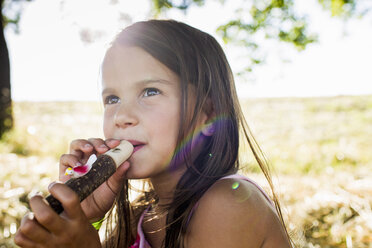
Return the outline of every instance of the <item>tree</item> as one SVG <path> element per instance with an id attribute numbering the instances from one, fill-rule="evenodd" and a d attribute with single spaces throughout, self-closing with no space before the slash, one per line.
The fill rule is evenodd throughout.
<path id="1" fill-rule="evenodd" d="M 242 6 L 234 11 L 237 17 L 218 27 L 217 32 L 222 38 L 225 43 L 232 43 L 244 47 L 250 60 L 243 72 L 251 71 L 254 66 L 260 63 L 264 60 L 262 53 L 256 52 L 261 48 L 256 38 L 259 36 L 292 44 L 297 50 L 304 50 L 308 45 L 317 41 L 318 35 L 308 32 L 308 23 L 306 16 L 296 13 L 294 6 L 295 0 L 241 0 Z M 351 17 L 360 17 L 366 14 L 372 8 L 372 4 L 361 1 L 353 0 L 318 0 L 319 4 L 330 13 L 332 17 L 337 17 L 347 19 Z M 154 9 L 157 14 L 172 9 L 178 9 L 186 12 L 192 6 L 202 6 L 208 1 L 204 0 L 152 0 Z M 218 0 L 222 5 L 228 0 Z"/>
<path id="2" fill-rule="evenodd" d="M 4 32 L 4 18 L 0 10 L 0 16 L 1 22 L 0 29 L 1 27 L 0 34 L 0 92 L 0 139 L 4 133 L 12 127 L 13 123 L 11 103 L 10 80 L 10 74 L 9 55 L 5 39 Z M 3 8 L 4 0 L 0 0 L 0 6 L 2 10 Z"/>
<path id="3" fill-rule="evenodd" d="M 10 68 L 9 55 L 5 38 L 4 31 L 5 27 L 9 24 L 14 27 L 15 32 L 19 32 L 18 23 L 20 19 L 22 2 L 32 0 L 16 0 L 10 1 L 0 0 L 0 66 L 0 139 L 6 131 L 10 130 L 13 126 L 12 108 L 11 91 L 10 72 Z M 7 15 L 4 15 L 5 9 L 10 9 L 11 14 Z"/>

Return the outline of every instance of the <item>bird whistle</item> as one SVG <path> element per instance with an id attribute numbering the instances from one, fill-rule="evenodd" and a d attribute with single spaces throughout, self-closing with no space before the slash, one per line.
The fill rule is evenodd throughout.
<path id="1" fill-rule="evenodd" d="M 117 167 L 127 160 L 131 155 L 133 151 L 133 145 L 129 142 L 123 139 L 120 144 L 116 147 L 110 150 L 103 154 L 99 155 L 97 159 L 91 166 L 90 170 L 85 174 L 77 177 L 72 178 L 65 182 L 65 186 L 66 185 L 78 194 L 80 202 L 84 200 L 88 196 L 97 188 L 103 183 L 116 171 Z M 50 195 L 45 198 L 53 210 L 59 214 L 64 210 L 62 204 L 56 199 L 51 195 Z"/>

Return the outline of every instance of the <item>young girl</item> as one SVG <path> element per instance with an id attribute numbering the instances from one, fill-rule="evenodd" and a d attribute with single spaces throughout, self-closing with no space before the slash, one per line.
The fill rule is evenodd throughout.
<path id="1" fill-rule="evenodd" d="M 61 215 L 57 215 L 40 196 L 31 197 L 30 203 L 33 213 L 24 217 L 15 238 L 15 243 L 22 247 L 163 247 L 266 247 L 292 247 L 284 224 L 265 160 L 258 146 L 250 133 L 239 106 L 231 70 L 222 49 L 213 37 L 185 24 L 169 20 L 153 20 L 133 24 L 122 31 L 116 38 L 106 53 L 102 66 L 102 96 L 104 104 L 104 139 L 75 140 L 71 144 L 70 153 L 60 158 L 60 181 L 66 181 L 69 176 L 64 175 L 65 169 L 84 164 L 92 153 L 99 154 L 117 146 L 122 139 L 130 141 L 135 149 L 130 158 L 119 167 L 114 175 L 80 204 L 75 193 L 62 183 L 54 183 L 49 186 L 50 193 L 62 203 L 65 210 Z M 273 190 L 273 202 L 258 185 L 246 177 L 236 174 L 239 168 L 238 151 L 242 133 Z M 133 203 L 128 200 L 128 179 L 147 179 L 149 191 L 144 192 Z M 106 241 L 101 245 L 97 230 L 90 224 L 101 220 L 107 218 Z"/>

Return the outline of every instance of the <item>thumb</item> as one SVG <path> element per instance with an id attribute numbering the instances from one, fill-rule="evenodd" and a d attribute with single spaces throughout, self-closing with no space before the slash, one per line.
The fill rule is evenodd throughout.
<path id="1" fill-rule="evenodd" d="M 130 166 L 130 162 L 126 161 L 124 163 L 119 166 L 114 174 L 108 179 L 107 184 L 107 185 L 114 194 L 117 195 L 123 185 L 125 177 L 125 173 L 126 173 Z"/>

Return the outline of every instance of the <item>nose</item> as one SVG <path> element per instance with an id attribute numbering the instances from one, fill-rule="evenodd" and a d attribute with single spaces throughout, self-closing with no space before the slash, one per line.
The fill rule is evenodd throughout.
<path id="1" fill-rule="evenodd" d="M 121 103 L 118 107 L 116 112 L 114 116 L 115 125 L 120 128 L 126 128 L 132 126 L 134 126 L 138 124 L 138 118 L 136 114 L 135 115 L 136 112 L 130 104 L 126 103 Z"/>

